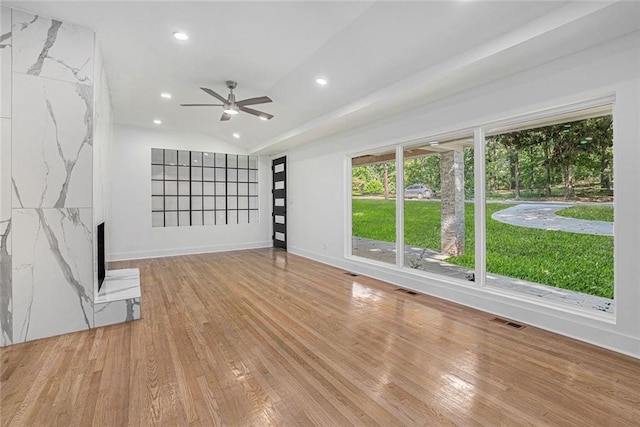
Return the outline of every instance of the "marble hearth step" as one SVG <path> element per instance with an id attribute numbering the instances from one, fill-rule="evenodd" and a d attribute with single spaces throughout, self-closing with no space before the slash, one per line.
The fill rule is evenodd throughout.
<path id="1" fill-rule="evenodd" d="M 140 285 L 140 273 L 138 268 L 131 269 L 110 270 L 106 272 L 105 278 L 100 290 L 94 302 L 98 304 L 116 301 L 136 298 L 140 298 L 141 294 Z"/>
<path id="2" fill-rule="evenodd" d="M 140 276 L 139 268 L 134 269 L 129 269 L 111 270 L 106 272 L 105 279 L 99 292 L 94 301 L 94 327 L 100 327 L 125 322 L 141 319 L 141 299 Z"/>

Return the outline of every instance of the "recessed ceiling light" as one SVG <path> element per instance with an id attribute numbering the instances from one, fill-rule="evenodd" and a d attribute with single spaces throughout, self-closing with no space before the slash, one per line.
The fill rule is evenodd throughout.
<path id="1" fill-rule="evenodd" d="M 185 33 L 183 32 L 174 32 L 173 35 L 177 40 L 179 40 L 183 41 L 188 40 L 189 36 Z"/>
<path id="2" fill-rule="evenodd" d="M 161 97 L 167 99 L 171 99 L 172 97 L 173 96 L 169 93 L 166 92 L 162 93 L 161 92 Z"/>
<path id="3" fill-rule="evenodd" d="M 154 119 L 153 122 L 154 124 L 158 125 L 162 124 L 162 121 L 159 119 Z"/>
<path id="4" fill-rule="evenodd" d="M 238 133 L 233 133 L 233 137 L 237 139 L 240 138 L 240 134 Z"/>
<path id="5" fill-rule="evenodd" d="M 321 86 L 324 86 L 328 84 L 328 82 L 325 78 L 319 77 L 316 79 L 316 83 Z"/>

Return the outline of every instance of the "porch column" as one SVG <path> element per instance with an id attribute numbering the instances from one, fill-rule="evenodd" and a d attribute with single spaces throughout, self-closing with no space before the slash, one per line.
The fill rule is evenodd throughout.
<path id="1" fill-rule="evenodd" d="M 465 206 L 464 187 L 464 156 L 462 151 L 456 151 L 452 150 L 441 154 L 440 164 L 441 172 L 441 253 L 450 256 L 457 256 L 464 253 L 464 242 L 465 236 L 464 213 Z"/>

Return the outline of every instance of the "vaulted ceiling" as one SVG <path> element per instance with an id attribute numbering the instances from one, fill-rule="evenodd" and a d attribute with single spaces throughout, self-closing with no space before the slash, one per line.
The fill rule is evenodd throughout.
<path id="1" fill-rule="evenodd" d="M 458 92 L 640 30 L 640 3 L 633 1 L 607 2 L 589 1 L 450 1 L 410 2 L 392 1 L 246 2 L 236 1 L 204 2 L 56 2 L 5 2 L 10 6 L 93 28 L 104 55 L 116 123 L 157 128 L 152 119 L 162 119 L 160 128 L 209 134 L 253 151 L 274 152 L 411 109 Z M 225 80 L 237 80 L 237 99 L 266 95 L 275 102 L 255 107 L 276 116 L 268 122 L 243 113 L 226 122 L 220 122 L 220 107 L 180 107 L 179 103 L 204 103 L 217 102 L 198 88 L 204 85 L 226 96 Z M 180 42 L 171 36 L 177 30 L 189 34 L 189 41 Z M 329 82 L 322 88 L 315 81 L 321 75 Z M 160 98 L 161 91 L 173 94 L 170 100 Z"/>

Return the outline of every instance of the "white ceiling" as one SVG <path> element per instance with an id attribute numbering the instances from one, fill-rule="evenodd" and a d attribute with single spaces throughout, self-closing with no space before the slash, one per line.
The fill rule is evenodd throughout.
<path id="1" fill-rule="evenodd" d="M 406 110 L 487 82 L 624 35 L 640 29 L 640 7 L 638 2 L 558 1 L 449 1 L 407 2 L 393 1 L 247 2 L 235 1 L 205 2 L 106 2 L 8 1 L 7 5 L 93 28 L 103 52 L 112 98 L 115 122 L 152 128 L 155 117 L 162 120 L 161 128 L 204 133 L 261 153 L 272 153 Z M 197 88 L 204 85 L 226 97 L 225 80 L 237 80 L 236 99 L 267 95 L 275 102 L 254 107 L 276 116 L 268 122 L 243 113 L 226 122 L 220 122 L 220 107 L 179 107 L 180 103 L 213 103 L 218 102 Z M 171 37 L 174 31 L 185 31 L 191 38 L 182 43 Z M 324 75 L 330 83 L 320 88 L 314 79 Z M 161 99 L 160 92 L 171 92 L 172 100 Z M 234 140 L 234 131 L 242 136 Z"/>

